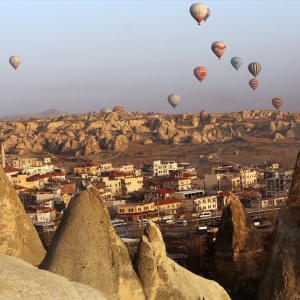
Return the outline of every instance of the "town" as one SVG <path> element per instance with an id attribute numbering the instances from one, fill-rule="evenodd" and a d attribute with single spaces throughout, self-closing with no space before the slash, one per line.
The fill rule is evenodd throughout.
<path id="1" fill-rule="evenodd" d="M 63 212 L 74 195 L 89 186 L 94 186 L 99 192 L 106 205 L 114 227 L 127 227 L 122 229 L 116 228 L 121 237 L 135 237 L 142 234 L 143 226 L 150 219 L 160 225 L 163 233 L 172 234 L 185 234 L 181 231 L 190 224 L 195 230 L 214 228 L 215 232 L 220 221 L 222 210 L 230 193 L 235 193 L 251 216 L 257 226 L 266 225 L 261 222 L 258 212 L 265 216 L 268 211 L 272 217 L 274 211 L 279 209 L 287 198 L 292 179 L 293 170 L 287 170 L 279 173 L 279 163 L 268 163 L 248 166 L 235 164 L 219 164 L 213 167 L 210 174 L 196 174 L 194 167 L 189 162 L 164 161 L 156 160 L 151 164 L 136 168 L 133 164 L 113 165 L 109 162 L 101 162 L 97 164 L 91 161 L 82 161 L 67 169 L 52 165 L 50 156 L 40 159 L 31 157 L 27 158 L 13 157 L 7 160 L 3 144 L 1 150 L 2 166 L 9 180 L 16 191 L 25 208 L 26 212 L 39 232 L 50 231 L 54 232 L 60 222 Z"/>

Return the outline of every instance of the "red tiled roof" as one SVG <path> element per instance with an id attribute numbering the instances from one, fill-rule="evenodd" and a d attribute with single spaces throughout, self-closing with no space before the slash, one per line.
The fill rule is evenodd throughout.
<path id="1" fill-rule="evenodd" d="M 5 173 L 20 172 L 21 172 L 21 169 L 18 169 L 13 167 L 9 165 L 6 165 L 3 169 Z"/>
<path id="2" fill-rule="evenodd" d="M 34 181 L 45 178 L 49 178 L 51 176 L 48 174 L 36 174 L 31 176 L 30 176 L 26 178 L 26 181 Z"/>
<path id="3" fill-rule="evenodd" d="M 66 174 L 67 173 L 61 172 L 52 171 L 51 175 L 54 176 L 65 176 Z"/>
<path id="4" fill-rule="evenodd" d="M 166 198 L 168 199 L 160 198 L 162 199 L 157 199 L 154 201 L 155 205 L 155 206 L 162 205 L 172 204 L 177 203 L 181 203 L 181 201 L 177 198 L 173 197 L 171 198 Z"/>
<path id="5" fill-rule="evenodd" d="M 161 189 L 158 189 L 157 194 L 163 194 L 161 195 L 173 193 L 177 191 L 175 190 L 167 189 L 163 188 L 159 188 Z"/>

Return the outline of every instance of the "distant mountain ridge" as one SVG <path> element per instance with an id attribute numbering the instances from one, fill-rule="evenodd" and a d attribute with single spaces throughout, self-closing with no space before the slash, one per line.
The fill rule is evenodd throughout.
<path id="1" fill-rule="evenodd" d="M 3 121 L 25 120 L 28 120 L 32 118 L 35 119 L 58 118 L 57 117 L 70 115 L 71 113 L 64 112 L 51 108 L 53 109 L 49 109 L 44 112 L 41 112 L 33 114 L 19 114 L 8 116 L 0 117 L 0 120 Z"/>

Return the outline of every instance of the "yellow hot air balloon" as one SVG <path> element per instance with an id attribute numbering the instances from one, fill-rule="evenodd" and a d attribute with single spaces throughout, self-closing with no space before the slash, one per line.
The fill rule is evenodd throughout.
<path id="1" fill-rule="evenodd" d="M 19 56 L 15 55 L 13 57 L 12 55 L 9 59 L 9 62 L 15 70 L 17 69 L 21 62 L 21 60 Z"/>

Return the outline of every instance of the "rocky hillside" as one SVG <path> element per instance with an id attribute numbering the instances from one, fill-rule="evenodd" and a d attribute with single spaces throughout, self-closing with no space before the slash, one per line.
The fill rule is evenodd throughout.
<path id="1" fill-rule="evenodd" d="M 173 145 L 184 144 L 189 145 L 221 143 L 243 137 L 263 137 L 271 140 L 300 139 L 300 117 L 299 113 L 253 110 L 236 113 L 222 113 L 210 114 L 203 112 L 196 114 L 171 115 L 150 113 L 146 114 L 132 113 L 123 114 L 115 113 L 108 113 L 62 116 L 58 118 L 38 119 L 27 121 L 14 121 L 0 122 L 0 142 L 5 142 L 6 151 L 17 154 L 22 154 L 26 150 L 31 149 L 33 153 L 45 151 L 55 154 L 76 155 L 88 155 L 106 150 L 121 151 L 127 150 L 131 143 L 138 143 L 142 145 L 157 144 Z"/>

